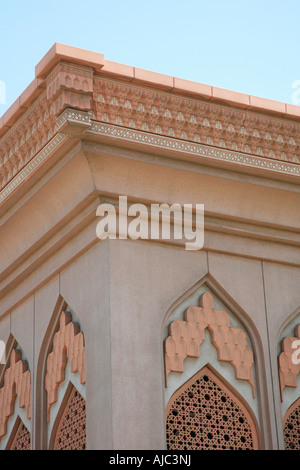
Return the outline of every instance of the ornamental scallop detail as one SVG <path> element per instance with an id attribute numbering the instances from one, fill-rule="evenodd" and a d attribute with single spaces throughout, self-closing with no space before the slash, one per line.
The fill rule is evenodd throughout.
<path id="1" fill-rule="evenodd" d="M 10 359 L 10 365 L 6 370 L 4 374 L 4 385 L 0 390 L 0 439 L 7 433 L 7 424 L 9 417 L 13 415 L 14 411 L 14 406 L 16 398 L 18 395 L 19 408 L 25 408 L 27 413 L 27 418 L 31 419 L 31 378 L 26 361 L 22 361 L 22 355 L 20 351 L 15 349 L 11 352 Z"/>
<path id="2" fill-rule="evenodd" d="M 213 373 L 208 367 L 204 368 L 179 389 L 170 399 L 166 412 L 166 432 L 167 448 L 171 450 L 258 450 L 258 442 L 255 424 L 249 412 L 242 403 Z"/>
<path id="3" fill-rule="evenodd" d="M 166 385 L 169 372 L 184 372 L 184 361 L 186 357 L 200 357 L 200 346 L 205 339 L 205 331 L 207 327 L 210 332 L 212 337 L 212 342 L 218 352 L 218 360 L 229 362 L 234 367 L 236 378 L 247 381 L 252 386 L 253 397 L 255 397 L 255 391 L 253 365 L 253 354 L 247 343 L 247 338 L 245 332 L 238 328 L 232 328 L 230 325 L 230 316 L 224 311 L 214 309 L 213 299 L 210 293 L 206 292 L 200 299 L 200 307 L 189 307 L 185 313 L 185 321 L 175 320 L 169 325 L 169 335 L 165 342 L 165 363 Z"/>
<path id="4" fill-rule="evenodd" d="M 45 381 L 45 385 L 47 392 L 47 418 L 49 422 L 51 406 L 57 401 L 57 394 L 60 383 L 64 381 L 65 377 L 65 369 L 67 361 L 69 358 L 72 373 L 78 372 L 80 375 L 80 383 L 83 384 L 86 382 L 85 367 L 85 350 L 83 333 L 79 329 L 79 325 L 72 322 L 71 314 L 62 312 L 60 316 L 60 322 L 59 329 L 55 334 L 53 340 L 53 351 L 48 355 L 47 362 L 47 369 Z"/>
<path id="5" fill-rule="evenodd" d="M 298 348 L 300 344 L 300 324 L 294 330 L 295 337 L 285 337 L 281 344 L 281 352 L 278 359 L 279 376 L 281 393 L 281 401 L 283 398 L 283 391 L 285 387 L 290 387 L 297 388 L 297 377 L 300 371 L 300 363 L 298 364 L 293 362 L 292 357 L 296 350 L 292 346 L 295 341 L 299 341 Z"/>

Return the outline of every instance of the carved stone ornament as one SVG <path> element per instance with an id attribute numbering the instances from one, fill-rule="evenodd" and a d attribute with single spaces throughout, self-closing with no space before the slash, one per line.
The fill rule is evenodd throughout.
<path id="1" fill-rule="evenodd" d="M 278 359 L 279 376 L 281 393 L 281 401 L 282 399 L 283 391 L 285 387 L 290 387 L 297 388 L 297 377 L 300 371 L 300 361 L 295 357 L 296 360 L 293 360 L 293 354 L 296 354 L 300 347 L 300 324 L 294 329 L 295 337 L 285 337 L 281 344 L 281 352 Z M 295 343 L 297 340 L 298 344 Z"/>
<path id="2" fill-rule="evenodd" d="M 230 363 L 234 368 L 237 379 L 248 381 L 252 388 L 254 398 L 255 396 L 255 389 L 253 367 L 253 354 L 247 343 L 247 338 L 245 332 L 241 329 L 231 327 L 229 315 L 224 311 L 214 309 L 213 300 L 212 296 L 207 292 L 200 298 L 200 307 L 189 307 L 185 314 L 185 321 L 175 320 L 169 325 L 169 335 L 165 342 L 165 365 L 166 383 L 169 372 L 184 372 L 184 361 L 186 357 L 194 357 L 196 358 L 200 356 L 200 347 L 205 338 L 205 333 L 206 327 L 210 331 L 212 338 L 212 343 L 217 349 L 219 361 L 225 361 Z"/>
<path id="3" fill-rule="evenodd" d="M 45 384 L 47 392 L 47 418 L 49 422 L 51 406 L 57 401 L 57 394 L 59 385 L 65 378 L 65 368 L 68 360 L 70 361 L 71 371 L 73 373 L 79 372 L 80 376 L 80 383 L 84 384 L 86 380 L 85 369 L 85 350 L 83 333 L 79 330 L 79 325 L 72 322 L 72 318 L 70 314 L 62 312 L 60 316 L 60 324 L 59 329 L 55 334 L 53 340 L 53 349 L 51 353 L 49 353 L 47 360 L 47 370 L 45 380 Z"/>
<path id="4" fill-rule="evenodd" d="M 19 408 L 25 408 L 27 412 L 27 418 L 31 419 L 31 382 L 30 371 L 28 370 L 27 363 L 22 360 L 22 355 L 20 351 L 15 349 L 11 352 L 10 359 L 10 365 L 6 370 L 4 374 L 4 384 L 0 391 L 0 439 L 7 433 L 7 424 L 9 417 L 13 415 L 14 411 L 15 398 L 18 396 L 19 404 Z"/>

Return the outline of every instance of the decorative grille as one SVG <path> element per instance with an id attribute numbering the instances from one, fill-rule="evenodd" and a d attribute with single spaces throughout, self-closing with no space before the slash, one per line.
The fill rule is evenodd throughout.
<path id="1" fill-rule="evenodd" d="M 16 435 L 10 449 L 13 450 L 30 450 L 30 446 L 31 442 L 30 434 L 27 428 L 21 420 L 20 424 L 17 430 Z"/>
<path id="2" fill-rule="evenodd" d="M 292 406 L 291 412 L 288 412 L 284 421 L 284 430 L 285 450 L 300 450 L 300 404 L 297 400 L 296 406 Z"/>
<path id="3" fill-rule="evenodd" d="M 167 438 L 167 447 L 171 450 L 248 450 L 257 448 L 257 442 L 255 429 L 249 422 L 248 412 L 244 411 L 234 399 L 231 393 L 224 390 L 222 386 L 214 381 L 210 374 L 203 374 L 194 381 L 189 381 L 186 388 L 184 385 L 174 397 L 167 409 L 167 420 L 166 424 Z"/>
<path id="4" fill-rule="evenodd" d="M 57 430 L 54 448 L 56 450 L 86 450 L 86 404 L 84 399 L 78 391 L 74 388 L 71 393 L 70 398 L 66 406 L 66 410 L 63 414 Z"/>

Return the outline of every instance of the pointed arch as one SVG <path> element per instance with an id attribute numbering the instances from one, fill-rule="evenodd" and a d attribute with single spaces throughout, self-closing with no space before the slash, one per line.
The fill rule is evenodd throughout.
<path id="1" fill-rule="evenodd" d="M 19 416 L 18 416 L 16 420 L 12 431 L 10 437 L 6 446 L 6 450 L 31 450 L 31 436 L 29 431 Z"/>
<path id="2" fill-rule="evenodd" d="M 69 383 L 59 410 L 56 417 L 51 434 L 49 449 L 58 450 L 86 450 L 86 403 L 84 398 L 72 383 Z"/>
<path id="3" fill-rule="evenodd" d="M 59 320 L 59 330 L 54 334 L 53 341 L 53 349 L 48 355 L 47 359 L 45 385 L 47 392 L 47 419 L 49 422 L 51 405 L 57 401 L 57 391 L 60 383 L 64 381 L 65 373 L 64 373 L 67 360 L 70 360 L 71 368 L 71 372 L 74 373 L 79 372 L 81 384 L 84 384 L 86 380 L 85 373 L 85 353 L 84 338 L 83 334 L 80 330 L 79 325 L 72 322 L 72 315 L 62 310 Z"/>
<path id="4" fill-rule="evenodd" d="M 257 424 L 254 414 L 240 395 L 210 366 L 206 365 L 177 390 L 169 400 L 166 410 L 166 430 L 167 448 L 171 450 L 203 450 L 207 449 L 214 450 L 257 450 L 259 441 Z"/>
<path id="5" fill-rule="evenodd" d="M 85 351 L 84 336 L 79 324 L 73 318 L 74 314 L 62 296 L 59 296 L 49 323 L 40 351 L 37 369 L 37 382 L 38 386 L 36 402 L 37 410 L 37 428 L 41 430 L 40 434 L 36 434 L 36 448 L 44 449 L 48 449 L 49 434 L 51 427 L 48 426 L 50 418 L 51 408 L 57 401 L 60 385 L 65 379 L 65 370 L 67 365 L 70 366 L 71 373 L 79 373 L 81 384 L 85 384 Z"/>
<path id="6" fill-rule="evenodd" d="M 265 379 L 267 372 L 265 363 L 262 338 L 257 326 L 249 315 L 211 274 L 207 273 L 196 283 L 187 290 L 169 307 L 164 316 L 161 328 L 162 346 L 161 365 L 162 377 L 165 386 L 164 393 L 166 406 L 171 396 L 184 383 L 208 363 L 226 380 L 230 383 L 247 402 L 247 406 L 254 414 L 260 430 L 260 448 L 266 448 L 270 445 L 271 437 L 270 404 L 265 392 Z M 184 314 L 190 307 L 199 306 L 199 299 L 208 291 L 213 298 L 215 310 L 223 310 L 230 315 L 230 327 L 243 330 L 247 338 L 247 344 L 252 351 L 253 359 L 253 365 L 255 398 L 253 395 L 253 388 L 249 381 L 237 379 L 234 367 L 229 361 L 219 361 L 217 347 L 213 345 L 213 332 L 210 332 L 208 327 L 204 328 L 205 340 L 200 346 L 200 356 L 196 358 L 187 356 L 184 362 L 184 372 L 171 372 L 166 382 L 165 351 L 165 344 L 169 334 L 169 326 L 175 320 L 184 321 Z"/>
<path id="7" fill-rule="evenodd" d="M 300 364 L 293 361 L 293 354 L 295 351 L 294 345 L 297 345 L 296 349 L 299 349 L 299 344 L 296 343 L 300 341 L 300 307 L 299 307 L 287 318 L 286 318 L 279 330 L 278 335 L 278 370 L 281 400 L 283 402 L 283 392 L 286 386 L 287 387 L 297 388 L 297 377 L 300 371 Z"/>

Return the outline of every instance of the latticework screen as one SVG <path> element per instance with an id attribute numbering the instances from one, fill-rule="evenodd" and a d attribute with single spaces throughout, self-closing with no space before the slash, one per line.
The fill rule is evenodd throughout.
<path id="1" fill-rule="evenodd" d="M 284 421 L 284 430 L 285 450 L 300 450 L 300 402 L 297 401 L 298 406 L 294 406 L 288 414 Z"/>
<path id="2" fill-rule="evenodd" d="M 78 391 L 74 387 L 73 389 L 68 402 L 66 406 L 66 410 L 63 414 L 57 430 L 54 447 L 55 450 L 86 450 L 86 404 L 84 399 Z"/>
<path id="3" fill-rule="evenodd" d="M 254 449 L 257 444 L 256 435 L 254 441 L 253 437 L 254 431 L 249 422 L 249 417 L 229 393 L 213 380 L 209 374 L 205 374 L 200 376 L 186 387 L 182 386 L 182 392 L 176 394 L 167 411 L 166 429 L 167 441 L 167 447 L 171 450 L 235 450 Z"/>
<path id="4" fill-rule="evenodd" d="M 30 450 L 31 441 L 30 434 L 30 433 L 27 428 L 21 420 L 17 430 L 12 444 L 10 448 L 10 450 Z"/>

